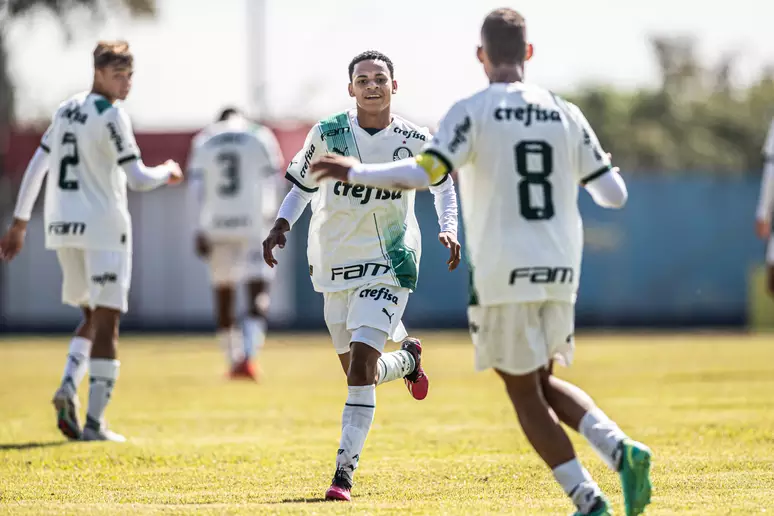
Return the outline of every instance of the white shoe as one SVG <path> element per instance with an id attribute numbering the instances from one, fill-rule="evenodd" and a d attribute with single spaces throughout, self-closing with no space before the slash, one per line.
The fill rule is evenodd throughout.
<path id="1" fill-rule="evenodd" d="M 120 442 L 122 443 L 127 441 L 126 437 L 122 435 L 112 431 L 106 427 L 104 421 L 97 430 L 90 426 L 89 426 L 87 421 L 87 426 L 84 427 L 82 434 L 81 440 L 86 441 L 103 441 Z"/>
<path id="2" fill-rule="evenodd" d="M 64 387 L 60 387 L 56 392 L 52 402 L 54 405 L 57 415 L 57 426 L 61 433 L 71 440 L 77 440 L 81 439 L 82 433 L 78 415 L 79 409 L 79 400 L 76 394 Z"/>

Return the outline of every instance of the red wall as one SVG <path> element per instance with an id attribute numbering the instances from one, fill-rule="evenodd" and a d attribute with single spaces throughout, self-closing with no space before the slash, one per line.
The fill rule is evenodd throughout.
<path id="1" fill-rule="evenodd" d="M 150 166 L 158 165 L 167 159 L 173 159 L 181 164 L 184 171 L 191 141 L 196 132 L 162 132 L 158 133 L 144 132 L 136 132 L 136 139 L 141 150 L 144 163 Z M 40 142 L 42 133 L 37 131 L 11 131 L 4 159 L 6 174 L 15 182 L 20 180 L 28 162 Z M 294 155 L 302 146 L 311 124 L 289 127 L 276 127 L 270 126 L 276 135 L 287 164 Z"/>

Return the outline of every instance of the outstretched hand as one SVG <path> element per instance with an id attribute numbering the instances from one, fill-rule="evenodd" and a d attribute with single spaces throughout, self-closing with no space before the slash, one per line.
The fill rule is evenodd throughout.
<path id="1" fill-rule="evenodd" d="M 438 235 L 440 243 L 450 250 L 450 256 L 446 263 L 447 263 L 449 272 L 455 270 L 458 266 L 461 260 L 461 247 L 455 234 L 448 232 L 442 232 Z"/>
<path id="2" fill-rule="evenodd" d="M 349 169 L 360 163 L 355 157 L 343 156 L 332 154 L 326 154 L 313 162 L 311 165 L 311 171 L 317 181 L 321 181 L 324 179 L 332 179 L 347 182 Z"/>

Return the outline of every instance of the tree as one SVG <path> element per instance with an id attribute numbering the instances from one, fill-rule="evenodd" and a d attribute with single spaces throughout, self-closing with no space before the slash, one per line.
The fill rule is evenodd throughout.
<path id="1" fill-rule="evenodd" d="M 14 89 L 9 72 L 9 50 L 7 44 L 7 31 L 11 24 L 30 15 L 37 10 L 47 10 L 53 13 L 65 31 L 68 41 L 73 37 L 69 23 L 71 14 L 77 11 L 82 11 L 92 14 L 91 18 L 94 23 L 98 23 L 103 20 L 107 13 L 117 9 L 126 9 L 133 16 L 153 16 L 156 11 L 156 0 L 0 0 L 0 177 L 2 173 L 2 152 L 8 129 L 13 121 L 14 113 Z"/>
<path id="2" fill-rule="evenodd" d="M 651 42 L 661 79 L 659 88 L 622 92 L 603 87 L 588 88 L 570 97 L 584 111 L 604 146 L 614 155 L 616 163 L 628 170 L 642 172 L 740 174 L 760 171 L 761 149 L 770 120 L 774 113 L 774 75 L 772 69 L 764 69 L 757 81 L 745 88 L 733 86 L 735 53 L 729 53 L 714 64 L 706 65 L 698 60 L 695 39 L 680 37 L 655 37 Z"/>

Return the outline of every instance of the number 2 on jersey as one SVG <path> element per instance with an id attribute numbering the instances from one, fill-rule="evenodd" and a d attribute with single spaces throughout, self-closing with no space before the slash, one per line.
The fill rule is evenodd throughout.
<path id="1" fill-rule="evenodd" d="M 218 192 L 224 196 L 234 196 L 239 192 L 240 186 L 240 176 L 239 178 L 240 166 L 239 157 L 237 153 L 233 152 L 221 152 L 216 158 L 219 164 L 223 165 L 222 172 L 223 176 L 226 182 L 219 185 Z"/>
<path id="2" fill-rule="evenodd" d="M 74 133 L 67 132 L 63 134 L 62 145 L 63 149 L 67 144 L 72 145 L 72 153 L 65 153 L 60 163 L 59 176 L 58 184 L 60 189 L 72 191 L 78 190 L 79 186 L 77 179 L 68 179 L 68 167 L 76 167 L 79 163 L 79 158 L 76 139 Z"/>
<path id="3" fill-rule="evenodd" d="M 516 172 L 523 178 L 519 183 L 519 192 L 520 210 L 523 217 L 528 220 L 548 220 L 554 216 L 554 206 L 552 194 L 552 184 L 547 180 L 553 171 L 553 148 L 544 141 L 523 141 L 515 146 Z M 533 206 L 531 186 L 539 187 L 542 191 L 542 207 Z"/>

